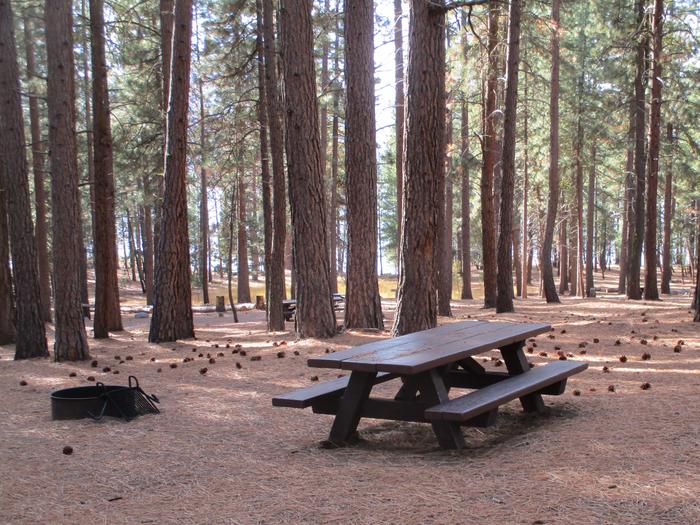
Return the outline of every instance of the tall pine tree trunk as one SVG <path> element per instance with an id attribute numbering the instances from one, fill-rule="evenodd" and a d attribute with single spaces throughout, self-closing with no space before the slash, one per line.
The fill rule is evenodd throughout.
<path id="1" fill-rule="evenodd" d="M 452 294 L 452 219 L 453 197 L 452 168 L 449 150 L 452 139 L 452 124 L 451 103 L 446 101 L 445 114 L 446 121 L 445 126 L 445 139 L 442 147 L 444 156 L 445 173 L 441 190 L 443 197 L 444 203 L 440 210 L 438 231 L 440 232 L 439 262 L 438 273 L 438 316 L 452 316 L 450 305 Z"/>
<path id="2" fill-rule="evenodd" d="M 636 70 L 634 82 L 634 127 L 635 131 L 634 162 L 635 189 L 633 207 L 633 219 L 629 223 L 630 231 L 629 236 L 630 248 L 628 256 L 628 274 L 627 297 L 631 299 L 642 299 L 640 284 L 640 271 L 642 248 L 644 233 L 645 154 L 645 81 L 646 67 L 645 60 L 648 38 L 645 33 L 645 0 L 636 0 L 635 4 L 637 28 L 637 39 L 635 64 Z"/>
<path id="3" fill-rule="evenodd" d="M 204 105 L 203 82 L 200 77 L 198 81 L 200 119 L 200 177 L 199 230 L 199 266 L 202 291 L 202 299 L 204 304 L 209 304 L 209 274 L 208 269 L 209 255 L 209 224 L 208 201 L 208 184 L 206 166 L 207 159 L 206 154 L 205 112 Z"/>
<path id="4" fill-rule="evenodd" d="M 550 87 L 550 106 L 549 142 L 550 152 L 548 181 L 549 191 L 544 237 L 541 248 L 541 257 L 540 267 L 542 283 L 542 291 L 547 303 L 560 303 L 555 285 L 551 258 L 554 230 L 559 203 L 560 184 L 559 165 L 559 80 L 560 58 L 560 6 L 561 0 L 553 0 L 551 15 L 552 30 L 551 43 L 551 59 L 552 65 Z"/>
<path id="5" fill-rule="evenodd" d="M 569 276 L 568 272 L 569 258 L 569 254 L 567 237 L 568 231 L 568 217 L 565 215 L 562 219 L 559 230 L 559 276 L 560 280 L 559 285 L 559 295 L 569 290 Z"/>
<path id="6" fill-rule="evenodd" d="M 461 263 L 462 269 L 462 280 L 461 299 L 473 299 L 471 284 L 470 214 L 470 178 L 469 163 L 470 159 L 469 144 L 469 132 L 468 109 L 467 102 L 464 97 L 461 102 L 461 143 L 462 147 L 461 158 L 461 229 L 462 259 Z"/>
<path id="7" fill-rule="evenodd" d="M 94 170 L 94 193 L 95 199 L 94 210 L 95 218 L 94 222 L 95 300 L 94 338 L 107 338 L 110 331 L 122 331 L 117 272 L 118 265 L 117 252 L 112 141 L 107 71 L 105 55 L 104 0 L 90 0 L 91 51 L 92 79 Z"/>
<path id="8" fill-rule="evenodd" d="M 510 312 L 514 310 L 513 297 L 512 241 L 513 229 L 513 208 L 515 177 L 515 158 L 518 78 L 520 39 L 521 0 L 511 0 L 509 11 L 508 43 L 506 75 L 505 110 L 502 161 L 501 201 L 500 222 L 500 234 L 498 242 L 497 277 L 497 312 Z"/>
<path id="9" fill-rule="evenodd" d="M 23 116 L 22 112 L 19 69 L 13 25 L 14 19 L 9 0 L 0 0 L 0 126 L 0 180 L 6 204 L 2 211 L 6 213 L 2 218 L 3 223 L 8 218 L 15 295 L 17 299 L 16 306 L 16 333 L 15 359 L 49 356 L 44 327 L 36 249 L 31 213 Z M 4 266 L 7 260 L 6 256 L 0 262 Z M 5 244 L 1 250 L 6 252 L 7 248 Z"/>
<path id="10" fill-rule="evenodd" d="M 265 71 L 265 90 L 270 136 L 270 143 L 272 163 L 272 190 L 273 232 L 270 263 L 268 315 L 268 330 L 273 331 L 284 330 L 285 324 L 282 308 L 282 302 L 285 296 L 285 267 L 284 263 L 286 235 L 286 196 L 284 162 L 284 123 L 280 107 L 280 97 L 277 76 L 277 61 L 275 45 L 274 13 L 272 0 L 263 0 L 263 20 Z"/>
<path id="11" fill-rule="evenodd" d="M 377 267 L 377 182 L 374 94 L 374 13 L 373 0 L 352 0 L 345 3 L 345 71 L 347 87 L 346 118 L 346 164 L 348 243 L 346 304 L 344 324 L 346 328 L 373 328 L 384 329 L 378 284 Z"/>
<path id="12" fill-rule="evenodd" d="M 336 323 L 331 294 L 329 254 L 326 226 L 326 209 L 323 187 L 317 102 L 315 84 L 311 0 L 281 0 L 281 23 L 282 47 L 284 59 L 285 103 L 287 122 L 287 158 L 293 237 L 293 256 L 297 282 L 296 297 L 297 301 L 296 324 L 298 334 L 303 337 L 332 337 L 336 332 Z"/>
<path id="13" fill-rule="evenodd" d="M 670 287 L 672 274 L 671 257 L 671 225 L 673 213 L 672 209 L 673 193 L 673 155 L 674 135 L 673 124 L 669 122 L 667 125 L 667 137 L 668 147 L 671 153 L 669 156 L 666 170 L 664 196 L 663 223 L 663 239 L 662 270 L 661 293 L 668 294 L 672 293 Z"/>
<path id="14" fill-rule="evenodd" d="M 231 190 L 229 214 L 228 227 L 228 231 L 227 270 L 227 287 L 229 302 L 231 305 L 234 322 L 238 323 L 239 322 L 234 299 L 232 284 L 232 265 L 233 255 L 234 233 L 236 206 L 236 190 L 234 185 L 232 185 Z"/>
<path id="15" fill-rule="evenodd" d="M 55 302 L 55 337 L 54 352 L 56 360 L 82 360 L 90 358 L 81 305 L 81 282 L 80 269 L 82 232 L 78 183 L 76 135 L 75 130 L 75 76 L 72 11 L 70 3 L 46 0 L 44 13 L 46 28 L 46 40 L 48 71 L 47 93 L 52 204 L 53 239 L 61 239 L 53 247 L 53 275 Z"/>
<path id="16" fill-rule="evenodd" d="M 142 183 L 144 190 L 143 219 L 142 235 L 143 237 L 142 249 L 143 253 L 144 281 L 147 304 L 153 305 L 153 258 L 154 254 L 153 217 L 153 208 L 151 204 L 151 181 L 148 175 L 142 176 Z"/>
<path id="17" fill-rule="evenodd" d="M 29 93 L 29 104 L 33 179 L 34 185 L 35 219 L 35 235 L 37 251 L 42 314 L 45 322 L 52 322 L 50 272 L 47 235 L 45 179 L 44 174 L 45 153 L 41 135 L 39 105 L 39 98 L 36 93 Z M 34 44 L 35 35 L 33 29 L 30 16 L 34 13 L 26 10 L 23 14 L 27 78 L 30 83 L 37 78 Z"/>
<path id="18" fill-rule="evenodd" d="M 403 219 L 403 179 L 404 157 L 404 125 L 405 119 L 404 96 L 404 71 L 403 48 L 403 23 L 402 0 L 394 0 L 394 56 L 395 106 L 395 137 L 396 143 L 395 148 L 396 168 L 397 236 L 396 240 L 397 254 L 400 250 Z"/>
<path id="19" fill-rule="evenodd" d="M 162 143 L 162 153 L 158 167 L 159 175 L 154 178 L 155 185 L 154 200 L 154 226 L 153 231 L 154 283 L 155 285 L 155 269 L 158 252 L 157 247 L 160 241 L 160 229 L 162 221 L 163 208 L 164 176 L 159 174 L 165 172 L 165 159 L 167 155 L 167 122 L 170 100 L 172 65 L 175 0 L 159 0 L 160 12 L 161 60 L 160 68 L 162 81 L 160 106 L 161 110 L 163 138 Z"/>
<path id="20" fill-rule="evenodd" d="M 633 174 L 634 160 L 634 139 L 635 105 L 633 100 L 630 105 L 628 140 L 628 145 L 626 154 L 625 177 L 623 184 L 623 216 L 620 246 L 619 267 L 618 293 L 625 294 L 627 290 L 627 284 L 629 263 L 631 220 L 633 216 L 632 203 L 632 194 L 634 190 Z"/>
<path id="21" fill-rule="evenodd" d="M 484 303 L 485 308 L 496 307 L 497 283 L 496 236 L 494 201 L 494 173 L 497 154 L 497 140 L 495 122 L 496 99 L 498 86 L 498 56 L 497 52 L 498 36 L 498 21 L 497 4 L 496 0 L 489 0 L 488 27 L 488 77 L 483 114 L 484 136 L 482 143 L 483 157 L 481 180 L 482 261 L 483 265 Z"/>
<path id="22" fill-rule="evenodd" d="M 524 107 L 523 124 L 524 152 L 523 181 L 522 200 L 523 204 L 522 219 L 522 258 L 521 262 L 522 266 L 520 274 L 521 278 L 521 282 L 520 287 L 522 300 L 528 297 L 528 282 L 529 236 L 528 196 L 529 186 L 529 122 L 528 99 L 528 82 L 527 71 L 524 71 Z"/>
<path id="23" fill-rule="evenodd" d="M 137 248 L 136 243 L 136 239 L 134 233 L 134 221 L 132 218 L 131 212 L 128 207 L 126 210 L 127 218 L 127 232 L 129 247 L 129 268 L 131 275 L 131 280 L 135 282 L 136 280 L 136 252 Z"/>
<path id="24" fill-rule="evenodd" d="M 14 296 L 12 282 L 12 276 L 10 268 L 9 237 L 7 218 L 7 208 L 6 195 L 7 191 L 4 187 L 4 183 L 0 179 L 0 344 L 15 344 L 16 338 Z M 1 1 L 0 7 L 4 7 Z"/>
<path id="25" fill-rule="evenodd" d="M 190 79 L 192 19 L 192 0 L 176 0 L 174 15 L 173 53 L 170 95 L 168 111 L 163 205 L 155 267 L 154 306 L 149 335 L 149 342 L 163 342 L 194 337 L 191 297 L 189 239 L 187 217 L 186 175 L 187 171 L 187 122 Z"/>
<path id="26" fill-rule="evenodd" d="M 657 200 L 660 146 L 660 117 L 662 90 L 662 81 L 661 77 L 663 4 L 663 0 L 654 0 L 654 10 L 652 20 L 652 49 L 653 57 L 651 79 L 652 77 L 649 125 L 647 172 L 646 218 L 645 231 L 645 271 L 644 300 L 659 300 L 659 294 L 657 280 Z"/>
<path id="27" fill-rule="evenodd" d="M 392 331 L 395 336 L 435 327 L 437 322 L 436 279 L 437 275 L 436 266 L 440 240 L 438 229 L 438 214 L 444 199 L 440 194 L 441 181 L 444 177 L 444 158 L 442 143 L 444 139 L 445 75 L 445 13 L 421 0 L 411 0 L 410 36 L 407 83 L 406 154 L 404 166 L 404 208 L 399 281 L 396 315 Z"/>
<path id="28" fill-rule="evenodd" d="M 585 266 L 585 296 L 590 297 L 591 291 L 594 287 L 594 259 L 593 254 L 594 232 L 595 188 L 596 153 L 597 151 L 595 142 L 591 148 L 591 158 L 592 164 L 589 172 L 587 198 L 586 233 Z"/>
<path id="29" fill-rule="evenodd" d="M 330 279 L 332 292 L 337 293 L 338 270 L 339 266 L 337 254 L 338 224 L 338 181 L 339 157 L 339 130 L 340 108 L 340 82 L 336 81 L 333 91 L 332 104 L 333 115 L 332 120 L 332 135 L 330 187 L 330 200 L 327 231 L 330 256 Z M 340 50 L 340 36 L 339 17 L 336 12 L 336 18 L 334 51 L 334 75 L 337 79 L 341 73 L 339 64 Z"/>
<path id="30" fill-rule="evenodd" d="M 84 107 L 86 160 L 85 164 L 88 187 L 88 201 L 90 217 L 90 231 L 93 235 L 94 242 L 95 220 L 95 192 L 94 161 L 94 139 L 92 117 L 92 102 L 89 63 L 89 53 L 88 24 L 82 24 L 81 38 L 83 75 L 82 80 Z M 84 229 L 79 241 L 79 245 L 81 257 L 79 268 L 81 283 L 81 299 L 84 317 L 90 319 L 91 315 L 89 303 L 89 294 L 87 281 L 88 271 L 87 253 L 85 243 L 87 236 Z M 81 0 L 81 19 L 89 20 L 86 8 L 87 0 Z M 81 194 L 78 201 L 82 201 Z M 81 214 L 81 226 L 82 224 L 82 212 Z"/>
<path id="31" fill-rule="evenodd" d="M 583 168 L 582 151 L 584 138 L 582 124 L 579 116 L 579 122 L 577 126 L 577 137 L 575 140 L 575 146 L 574 157 L 575 167 L 574 171 L 575 175 L 575 215 L 576 221 L 575 225 L 576 247 L 575 272 L 576 286 L 576 290 L 581 297 L 587 297 L 587 292 L 585 289 L 583 259 L 584 246 L 583 231 Z M 577 293 L 572 290 L 572 294 Z"/>
<path id="32" fill-rule="evenodd" d="M 247 224 L 246 197 L 246 185 L 244 179 L 243 170 L 241 166 L 237 179 L 238 189 L 237 193 L 238 197 L 238 226 L 237 233 L 238 255 L 237 282 L 237 295 L 239 303 L 251 303 L 251 297 L 249 279 L 248 243 Z"/>
<path id="33" fill-rule="evenodd" d="M 263 222 L 264 248 L 265 302 L 269 305 L 270 274 L 273 226 L 272 221 L 272 183 L 270 169 L 270 161 L 268 139 L 268 116 L 266 104 L 265 73 L 264 56 L 262 0 L 256 0 L 257 30 L 256 41 L 258 65 L 258 93 L 257 112 L 260 129 L 259 133 L 260 137 L 261 182 L 262 190 Z M 266 309 L 266 315 L 269 319 L 269 309 Z"/>
<path id="34" fill-rule="evenodd" d="M 330 79 L 328 63 L 330 48 L 328 39 L 324 37 L 321 52 L 321 64 L 320 82 L 318 98 L 320 105 L 320 133 L 321 155 L 324 185 L 324 191 L 330 204 L 330 193 L 334 183 L 331 179 L 331 170 L 328 170 L 328 109 L 324 96 L 328 91 Z M 329 245 L 329 253 L 328 255 L 332 273 L 335 268 L 335 256 Z M 324 13 L 329 18 L 332 13 L 329 0 L 324 0 Z M 330 235 L 330 227 L 333 215 L 333 210 L 329 207 L 328 218 L 328 235 Z M 322 27 L 322 31 L 327 32 L 331 32 L 331 26 L 327 27 Z M 336 20 L 335 27 L 337 27 L 337 15 Z M 338 54 L 336 49 L 336 59 Z M 337 292 L 336 288 L 333 292 Z"/>

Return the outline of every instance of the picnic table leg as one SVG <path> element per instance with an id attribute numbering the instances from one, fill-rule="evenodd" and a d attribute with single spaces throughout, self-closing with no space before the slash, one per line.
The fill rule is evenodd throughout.
<path id="1" fill-rule="evenodd" d="M 426 402 L 428 406 L 439 404 L 448 400 L 447 389 L 440 373 L 436 370 L 432 370 L 419 374 L 416 377 L 422 401 Z M 464 438 L 459 425 L 453 422 L 443 421 L 433 421 L 431 424 L 440 446 L 447 449 L 460 449 L 465 447 Z"/>
<path id="2" fill-rule="evenodd" d="M 395 396 L 394 400 L 407 401 L 411 401 L 416 399 L 418 390 L 418 382 L 415 376 L 402 376 L 401 380 L 403 384 Z"/>
<path id="3" fill-rule="evenodd" d="M 502 356 L 508 371 L 512 375 L 522 374 L 531 368 L 523 350 L 524 342 L 522 341 L 505 346 L 500 349 Z M 541 394 L 533 393 L 520 398 L 521 403 L 525 412 L 543 412 L 545 406 Z"/>
<path id="4" fill-rule="evenodd" d="M 369 396 L 376 377 L 376 372 L 368 372 L 352 371 L 349 382 L 340 400 L 338 410 L 333 424 L 330 433 L 328 441 L 337 446 L 343 446 L 347 444 L 355 434 L 361 417 L 362 405 Z"/>

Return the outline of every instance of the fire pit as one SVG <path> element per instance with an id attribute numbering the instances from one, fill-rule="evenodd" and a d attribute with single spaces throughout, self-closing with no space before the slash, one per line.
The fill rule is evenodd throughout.
<path id="1" fill-rule="evenodd" d="M 140 388 L 137 378 L 129 375 L 129 386 L 108 385 L 98 382 L 93 386 L 69 388 L 56 391 L 51 394 L 52 419 L 57 420 L 90 418 L 99 421 L 105 416 L 118 417 L 128 421 L 140 415 L 151 413 L 160 413 L 154 403 L 160 402 L 156 396 L 147 394 Z"/>

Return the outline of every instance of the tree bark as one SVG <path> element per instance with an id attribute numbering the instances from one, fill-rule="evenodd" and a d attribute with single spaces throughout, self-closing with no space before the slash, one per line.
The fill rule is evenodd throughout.
<path id="1" fill-rule="evenodd" d="M 666 294 L 672 293 L 670 287 L 672 274 L 671 253 L 671 225 L 673 213 L 672 207 L 673 197 L 673 157 L 674 135 L 673 124 L 669 122 L 667 125 L 667 138 L 669 154 L 664 186 L 663 230 L 662 267 L 661 293 Z"/>
<path id="2" fill-rule="evenodd" d="M 132 219 L 131 212 L 128 207 L 126 210 L 127 218 L 127 229 L 129 252 L 129 268 L 131 275 L 131 280 L 135 282 L 137 280 L 136 275 L 136 239 L 134 233 L 134 222 Z"/>
<path id="3" fill-rule="evenodd" d="M 330 183 L 330 201 L 327 232 L 329 242 L 330 262 L 330 268 L 331 274 L 330 279 L 332 292 L 337 294 L 338 268 L 342 268 L 338 262 L 337 250 L 338 228 L 338 179 L 339 157 L 339 130 L 340 108 L 340 95 L 341 89 L 340 84 L 337 80 L 333 89 L 332 106 L 333 113 L 332 122 L 332 151 Z M 339 17 L 336 12 L 336 23 L 335 30 L 336 34 L 334 46 L 334 75 L 337 79 L 341 73 L 339 64 L 340 50 L 340 36 Z"/>
<path id="4" fill-rule="evenodd" d="M 210 304 L 209 291 L 209 275 L 208 269 L 209 255 L 209 223 L 208 200 L 208 186 L 206 166 L 207 159 L 206 154 L 205 112 L 204 103 L 203 82 L 200 76 L 198 80 L 199 101 L 200 161 L 200 184 L 199 221 L 199 263 L 200 277 L 202 289 L 202 299 L 204 304 Z"/>
<path id="5" fill-rule="evenodd" d="M 187 197 L 186 193 L 188 100 L 190 88 L 191 43 L 192 25 L 192 0 L 176 0 L 174 15 L 173 53 L 170 95 L 168 110 L 163 206 L 155 267 L 154 306 L 149 335 L 149 342 L 172 341 L 194 337 L 194 333 L 191 300 L 189 238 L 187 220 Z"/>
<path id="6" fill-rule="evenodd" d="M 560 280 L 559 285 L 559 295 L 569 290 L 569 276 L 568 272 L 569 260 L 569 254 L 567 237 L 568 229 L 568 220 L 566 216 L 564 216 L 561 221 L 559 232 L 559 276 Z"/>
<path id="7" fill-rule="evenodd" d="M 94 169 L 94 250 L 95 272 L 95 303 L 94 338 L 107 338 L 110 331 L 122 331 L 117 271 L 118 266 L 115 212 L 115 193 L 113 169 L 113 159 L 107 69 L 105 54 L 104 0 L 90 0 L 92 86 Z"/>
<path id="8" fill-rule="evenodd" d="M 555 286 L 551 258 L 552 247 L 556 217 L 559 205 L 560 182 L 559 167 L 559 86 L 560 52 L 560 0 L 553 0 L 551 15 L 552 30 L 551 41 L 551 47 L 552 65 L 550 86 L 550 133 L 549 137 L 550 147 L 550 159 L 548 180 L 549 188 L 549 194 L 544 232 L 544 238 L 542 243 L 540 256 L 541 260 L 540 265 L 542 284 L 542 290 L 547 303 L 556 303 L 560 302 Z"/>
<path id="9" fill-rule="evenodd" d="M 471 286 L 471 282 L 470 217 L 470 178 L 469 163 L 470 159 L 469 144 L 469 132 L 468 109 L 467 103 L 464 97 L 461 103 L 461 142 L 462 146 L 461 161 L 462 178 L 461 179 L 461 240 L 462 248 L 461 252 L 462 258 L 462 280 L 461 299 L 473 299 Z"/>
<path id="10" fill-rule="evenodd" d="M 244 180 L 243 170 L 241 166 L 237 179 L 238 189 L 237 193 L 238 197 L 238 223 L 237 234 L 238 254 L 237 277 L 237 295 L 239 303 L 250 303 L 251 299 L 249 279 L 248 243 L 247 224 L 246 197 L 246 185 Z"/>
<path id="11" fill-rule="evenodd" d="M 442 143 L 444 139 L 445 63 L 445 12 L 432 8 L 422 0 L 411 0 L 410 34 L 407 83 L 406 154 L 404 162 L 404 207 L 397 307 L 392 333 L 399 335 L 435 327 L 437 323 L 436 278 L 436 266 L 439 247 L 438 215 L 443 199 L 440 193 L 441 181 L 444 177 L 444 158 Z"/>
<path id="12" fill-rule="evenodd" d="M 11 344 L 16 343 L 16 337 L 14 295 L 12 283 L 12 276 L 10 268 L 9 237 L 7 218 L 7 207 L 6 196 L 7 192 L 4 187 L 0 187 L 0 345 Z"/>
<path id="13" fill-rule="evenodd" d="M 44 167 L 45 150 L 41 135 L 39 104 L 39 98 L 36 93 L 31 92 L 29 96 L 30 123 L 33 179 L 34 184 L 35 218 L 35 235 L 37 251 L 42 314 L 45 322 L 52 322 L 51 301 L 50 268 L 49 263 L 46 213 L 46 201 Z M 24 39 L 26 58 L 27 78 L 30 83 L 37 78 L 35 58 L 34 41 L 36 37 L 34 33 L 29 12 L 25 10 L 23 14 L 24 26 Z"/>
<path id="14" fill-rule="evenodd" d="M 145 285 L 143 271 L 142 244 L 143 246 L 142 233 L 143 215 L 141 206 L 137 206 L 135 213 L 134 227 L 135 247 L 135 256 L 136 268 L 138 275 L 138 279 L 142 289 L 142 292 L 145 292 Z"/>
<path id="15" fill-rule="evenodd" d="M 596 170 L 596 144 L 594 143 L 591 148 L 591 158 L 592 164 L 589 173 L 588 180 L 587 203 L 586 228 L 585 278 L 585 296 L 590 297 L 592 288 L 594 287 L 594 259 L 593 255 L 594 229 L 595 190 Z"/>
<path id="16" fill-rule="evenodd" d="M 648 138 L 647 181 L 646 210 L 645 239 L 645 269 L 644 300 L 659 300 L 659 293 L 657 279 L 657 219 L 658 215 L 657 206 L 660 141 L 660 116 L 662 92 L 662 63 L 662 34 L 663 12 L 663 0 L 655 0 L 652 21 L 652 51 L 653 55 L 651 77 L 651 95 Z"/>
<path id="17" fill-rule="evenodd" d="M 143 226 L 142 231 L 143 241 L 142 245 L 144 273 L 144 281 L 147 305 L 153 305 L 153 298 L 154 244 L 153 221 L 152 191 L 151 186 L 151 179 L 148 174 L 144 174 L 142 178 L 142 184 L 144 191 L 143 216 Z"/>
<path id="18" fill-rule="evenodd" d="M 520 297 L 522 293 L 522 272 L 521 247 L 520 214 L 517 205 L 514 204 L 513 208 L 513 223 L 511 240 L 512 250 L 512 263 L 515 276 L 515 297 Z M 517 191 L 514 198 L 518 201 L 522 200 L 522 195 L 520 191 Z"/>
<path id="19" fill-rule="evenodd" d="M 236 193 L 235 186 L 232 185 L 230 201 L 228 228 L 228 241 L 227 264 L 227 287 L 229 302 L 231 305 L 234 322 L 238 323 L 239 322 L 234 300 L 232 284 L 232 262 L 233 254 L 234 232 L 236 201 Z"/>
<path id="20" fill-rule="evenodd" d="M 85 165 L 88 187 L 88 200 L 90 219 L 90 227 L 88 231 L 92 233 L 94 243 L 95 218 L 94 138 L 92 116 L 91 75 L 88 58 L 89 54 L 88 24 L 82 24 L 81 37 L 83 77 L 82 82 L 84 104 L 86 160 Z M 84 317 L 90 319 L 91 315 L 88 285 L 88 269 L 87 252 L 85 242 L 87 237 L 84 228 L 79 240 L 79 246 L 81 257 L 79 264 L 79 269 L 81 281 L 81 300 Z M 87 11 L 87 0 L 81 0 L 81 16 L 83 20 L 90 20 Z M 79 202 L 82 201 L 82 192 L 79 185 Z M 82 224 L 82 211 L 81 213 L 81 228 Z"/>
<path id="21" fill-rule="evenodd" d="M 630 247 L 628 259 L 628 274 L 627 297 L 631 299 L 642 299 L 640 284 L 640 270 L 642 247 L 644 236 L 645 150 L 645 81 L 646 67 L 645 60 L 648 38 L 645 34 L 645 0 L 636 0 L 635 7 L 637 15 L 636 26 L 638 30 L 635 62 L 636 72 L 634 82 L 635 139 L 634 156 L 634 172 L 636 181 L 633 206 L 634 210 L 633 216 L 634 220 L 629 222 L 630 230 Z"/>
<path id="22" fill-rule="evenodd" d="M 700 271 L 696 271 L 696 283 L 692 306 L 695 311 L 693 321 L 696 322 L 700 322 Z M 700 217 L 700 199 L 695 199 L 695 213 L 696 217 Z M 698 265 L 700 268 L 700 242 L 696 242 L 696 260 L 698 261 Z M 695 228 L 695 232 L 700 241 L 700 221 L 698 221 Z M 690 261 L 692 267 L 692 262 L 693 258 L 691 253 Z"/>
<path id="23" fill-rule="evenodd" d="M 374 11 L 373 0 L 345 0 L 345 75 L 347 87 L 346 118 L 346 159 L 348 242 L 346 306 L 344 324 L 346 328 L 384 328 L 378 284 L 377 267 L 377 176 L 376 156 L 374 68 Z"/>
<path id="24" fill-rule="evenodd" d="M 174 14 L 175 0 L 159 0 L 160 14 L 161 60 L 160 68 L 161 72 L 161 112 L 163 137 L 162 144 L 162 153 L 158 168 L 159 175 L 154 177 L 155 186 L 154 199 L 154 226 L 153 230 L 154 284 L 155 282 L 155 269 L 156 263 L 155 259 L 158 255 L 157 247 L 160 241 L 160 228 L 162 220 L 164 184 L 164 176 L 159 174 L 165 172 L 165 159 L 167 155 L 167 122 L 170 99 L 172 67 L 174 21 Z"/>
<path id="25" fill-rule="evenodd" d="M 256 40 L 258 64 L 258 93 L 257 112 L 259 121 L 262 199 L 263 213 L 264 255 L 265 291 L 266 314 L 269 323 L 269 298 L 272 242 L 273 227 L 272 222 L 272 183 L 270 169 L 270 157 L 268 141 L 268 116 L 266 104 L 265 74 L 263 32 L 263 23 L 262 0 L 256 0 L 257 30 L 257 36 Z"/>
<path id="26" fill-rule="evenodd" d="M 587 297 L 587 292 L 585 289 L 583 259 L 584 246 L 583 231 L 583 178 L 582 151 L 584 138 L 582 124 L 579 116 L 579 122 L 577 126 L 577 136 L 575 144 L 574 159 L 575 167 L 574 171 L 575 181 L 575 216 L 576 220 L 575 225 L 576 249 L 575 254 L 576 257 L 574 266 L 575 270 L 576 292 L 572 287 L 572 295 L 577 293 L 582 297 Z"/>
<path id="27" fill-rule="evenodd" d="M 394 0 L 394 39 L 395 67 L 394 71 L 395 89 L 395 153 L 397 216 L 397 234 L 396 245 L 398 254 L 400 250 L 403 219 L 403 175 L 404 153 L 404 121 L 405 117 L 404 100 L 404 71 L 403 48 L 403 27 L 402 0 Z"/>
<path id="28" fill-rule="evenodd" d="M 43 318 L 36 248 L 33 229 L 28 182 L 28 168 L 25 150 L 26 146 L 21 101 L 20 78 L 13 23 L 14 18 L 9 0 L 0 0 L 0 183 L 5 194 L 6 204 L 3 208 L 2 222 L 8 219 L 15 293 L 18 300 L 16 306 L 16 334 L 15 359 L 49 356 L 48 352 Z M 4 266 L 7 260 L 6 256 L 0 262 Z M 7 250 L 6 242 L 1 251 Z"/>
<path id="29" fill-rule="evenodd" d="M 318 98 L 320 105 L 320 132 L 321 158 L 325 191 L 328 198 L 328 203 L 332 200 L 329 196 L 334 183 L 331 179 L 330 175 L 332 170 L 328 170 L 328 109 L 324 96 L 328 91 L 330 84 L 330 79 L 328 63 L 330 49 L 328 38 L 324 35 L 321 52 L 321 65 L 320 82 Z M 335 256 L 329 244 L 329 262 L 332 274 L 335 269 Z M 324 9 L 323 13 L 327 16 L 331 15 L 330 3 L 329 0 L 324 0 Z M 330 230 L 333 214 L 333 209 L 329 207 L 328 220 L 328 235 L 330 235 Z M 320 28 L 324 33 L 332 31 L 330 26 Z M 334 27 L 337 29 L 337 13 L 333 13 L 336 19 Z M 336 50 L 336 60 L 338 57 L 337 48 Z M 332 291 L 337 293 L 337 289 Z"/>
<path id="30" fill-rule="evenodd" d="M 504 126 L 502 158 L 501 204 L 500 217 L 500 234 L 498 242 L 497 279 L 497 301 L 496 308 L 497 312 L 510 312 L 514 310 L 513 295 L 512 243 L 513 235 L 513 208 L 515 177 L 515 161 L 517 106 L 518 74 L 519 65 L 520 41 L 521 0 L 511 0 L 509 11 L 508 46 L 507 57 Z"/>
<path id="31" fill-rule="evenodd" d="M 528 296 L 528 271 L 529 247 L 528 243 L 529 237 L 528 194 L 529 188 L 529 122 L 528 99 L 528 82 L 527 71 L 524 71 L 524 106 L 523 125 L 524 147 L 523 186 L 522 196 L 523 200 L 522 223 L 522 268 L 520 273 L 521 279 L 521 298 L 525 300 Z"/>
<path id="32" fill-rule="evenodd" d="M 623 201 L 623 216 L 620 247 L 618 293 L 625 294 L 627 290 L 627 286 L 629 262 L 630 242 L 631 220 L 633 217 L 632 205 L 633 201 L 632 194 L 634 190 L 633 174 L 634 158 L 634 148 L 635 104 L 634 99 L 630 105 L 628 141 L 628 146 L 626 154 L 625 175 L 623 187 L 624 194 Z"/>
<path id="33" fill-rule="evenodd" d="M 48 71 L 47 100 L 49 119 L 49 138 L 51 181 L 53 237 L 62 241 L 53 245 L 53 259 L 55 307 L 55 335 L 54 354 L 56 360 L 84 360 L 90 358 L 81 305 L 81 281 L 80 270 L 82 230 L 80 216 L 75 125 L 75 72 L 73 42 L 73 23 L 70 3 L 46 0 L 45 7 L 46 40 Z"/>
<path id="34" fill-rule="evenodd" d="M 281 0 L 281 27 L 285 88 L 285 102 L 288 129 L 287 140 L 287 160 L 293 236 L 293 258 L 297 281 L 296 297 L 297 301 L 296 320 L 297 333 L 302 337 L 332 337 L 336 332 L 336 322 L 331 293 L 329 254 L 326 226 L 327 222 L 322 173 L 318 113 L 315 84 L 311 0 Z"/>
<path id="35" fill-rule="evenodd" d="M 452 317 L 450 305 L 452 294 L 452 230 L 453 200 L 452 163 L 449 149 L 452 142 L 452 125 L 451 102 L 446 99 L 445 108 L 445 137 L 442 149 L 444 158 L 445 172 L 441 192 L 445 204 L 441 207 L 439 218 L 440 248 L 438 274 L 438 316 Z"/>
<path id="36" fill-rule="evenodd" d="M 496 0 L 489 0 L 488 27 L 488 77 L 483 117 L 484 133 L 482 144 L 481 205 L 483 281 L 484 287 L 484 307 L 491 308 L 496 306 L 497 286 L 496 233 L 494 202 L 494 173 L 497 151 L 497 140 L 495 124 L 496 99 L 498 86 L 498 57 L 497 53 L 498 35 L 498 17 Z"/>
<path id="37" fill-rule="evenodd" d="M 284 160 L 284 124 L 280 108 L 280 99 L 277 76 L 277 61 L 275 45 L 274 14 L 272 0 L 263 0 L 263 19 L 265 70 L 265 89 L 270 135 L 270 143 L 272 163 L 272 189 L 273 233 L 270 262 L 268 317 L 268 330 L 273 331 L 285 330 L 285 323 L 281 304 L 285 295 L 285 267 L 284 262 L 286 234 L 286 198 Z"/>

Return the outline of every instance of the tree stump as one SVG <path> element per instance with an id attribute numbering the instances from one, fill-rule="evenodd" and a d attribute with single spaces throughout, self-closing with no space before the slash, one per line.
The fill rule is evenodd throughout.
<path id="1" fill-rule="evenodd" d="M 264 296 L 260 295 L 256 295 L 255 308 L 256 309 L 260 310 L 264 310 L 266 307 L 265 303 Z"/>
<path id="2" fill-rule="evenodd" d="M 216 312 L 225 312 L 225 300 L 224 296 L 216 296 Z"/>

